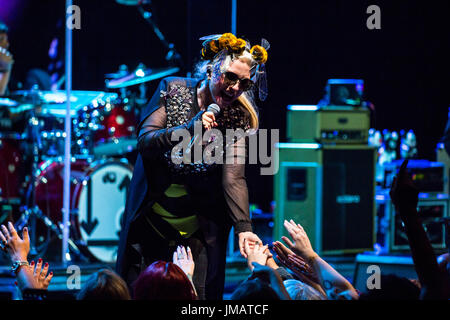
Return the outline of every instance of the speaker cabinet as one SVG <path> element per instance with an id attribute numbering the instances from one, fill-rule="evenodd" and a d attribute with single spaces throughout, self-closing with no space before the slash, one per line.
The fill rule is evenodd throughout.
<path id="1" fill-rule="evenodd" d="M 313 247 L 319 254 L 336 254 L 355 253 L 373 249 L 373 245 L 375 241 L 375 181 L 374 177 L 376 156 L 375 149 L 366 145 L 343 145 L 327 146 L 318 144 L 296 143 L 278 143 L 276 155 L 279 166 L 278 172 L 274 178 L 274 196 L 276 203 L 274 219 L 274 240 L 279 240 L 282 235 L 288 235 L 283 225 L 284 220 L 292 219 L 303 226 L 309 237 Z"/>

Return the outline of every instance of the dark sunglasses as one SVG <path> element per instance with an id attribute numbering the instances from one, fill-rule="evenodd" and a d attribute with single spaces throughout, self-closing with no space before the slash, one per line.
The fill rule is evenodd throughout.
<path id="1" fill-rule="evenodd" d="M 224 81 L 225 85 L 230 86 L 234 86 L 238 81 L 240 86 L 240 87 L 243 91 L 247 91 L 251 89 L 253 87 L 254 83 L 251 79 L 246 78 L 240 79 L 238 77 L 235 73 L 231 72 L 225 72 L 224 75 Z"/>

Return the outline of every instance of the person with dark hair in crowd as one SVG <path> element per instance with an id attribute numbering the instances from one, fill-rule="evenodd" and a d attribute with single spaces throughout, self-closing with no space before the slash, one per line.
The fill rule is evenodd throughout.
<path id="1" fill-rule="evenodd" d="M 101 269 L 90 276 L 76 296 L 76 300 L 131 300 L 127 285 L 123 279 L 113 271 L 109 269 Z"/>
<path id="2" fill-rule="evenodd" d="M 194 262 L 190 248 L 186 251 L 184 247 L 178 247 L 174 255 L 174 262 L 157 261 L 153 263 L 141 273 L 133 285 L 134 300 L 197 300 L 197 296 L 196 291 L 191 279 L 194 271 Z"/>
<path id="3" fill-rule="evenodd" d="M 117 263 L 117 272 L 130 284 L 148 265 L 157 260 L 168 261 L 175 247 L 180 244 L 191 248 L 197 269 L 193 279 L 200 299 L 221 300 L 223 296 L 225 273 L 227 239 L 232 225 L 239 240 L 239 246 L 242 256 L 244 239 L 253 244 L 261 241 L 252 231 L 245 171 L 246 133 L 230 141 L 223 139 L 224 145 L 213 144 L 219 130 L 224 138 L 228 129 L 239 129 L 243 133 L 256 131 L 258 127 L 258 114 L 250 93 L 264 72 L 263 66 L 267 59 L 266 49 L 260 45 L 252 46 L 245 40 L 236 38 L 233 34 L 228 33 L 215 37 L 210 37 L 203 42 L 202 61 L 198 68 L 199 79 L 169 77 L 162 80 L 148 105 L 142 112 L 142 119 L 138 126 L 138 154 L 129 190 L 124 219 L 125 223 L 120 235 Z M 194 135 L 194 127 L 197 122 L 199 130 L 215 128 L 205 144 L 205 153 L 200 149 L 203 140 Z M 187 134 L 186 145 L 191 141 L 193 146 L 191 154 L 186 147 L 180 154 L 179 139 Z M 209 151 L 213 158 L 192 161 L 191 155 L 196 155 L 199 149 L 203 155 Z M 220 109 L 217 119 L 210 107 Z M 224 161 L 216 161 L 219 156 Z"/>
<path id="4" fill-rule="evenodd" d="M 363 301 L 376 300 L 419 300 L 420 292 L 420 288 L 414 283 L 410 280 L 404 277 L 400 277 L 396 275 L 391 274 L 387 275 L 381 275 L 380 280 L 380 288 L 376 289 L 368 290 L 360 294 L 359 299 Z"/>
<path id="5" fill-rule="evenodd" d="M 271 268 L 260 264 L 257 262 L 252 262 L 252 274 L 235 289 L 230 298 L 232 300 L 246 300 L 257 301 L 280 300 L 290 300 L 290 297 L 284 286 L 282 279 L 278 272 Z"/>
<path id="6" fill-rule="evenodd" d="M 0 96 L 4 95 L 7 89 L 7 86 L 10 78 L 11 72 L 14 62 L 13 55 L 8 51 L 9 47 L 8 34 L 8 28 L 6 24 L 0 20 Z"/>

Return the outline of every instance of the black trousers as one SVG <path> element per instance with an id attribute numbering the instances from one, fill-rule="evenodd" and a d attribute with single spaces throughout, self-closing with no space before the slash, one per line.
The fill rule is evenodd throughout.
<path id="1" fill-rule="evenodd" d="M 156 222 L 152 219 L 157 217 L 147 206 L 130 228 L 129 235 L 128 251 L 132 254 L 130 267 L 126 274 L 126 281 L 132 293 L 133 283 L 144 269 L 154 262 L 160 260 L 171 261 L 178 245 L 188 246 L 191 248 L 195 264 L 193 280 L 200 300 L 222 300 L 225 281 L 226 253 L 227 245 L 231 224 L 223 218 L 215 219 L 198 215 L 200 229 L 189 238 L 182 238 L 168 223 L 161 219 L 157 220 L 158 233 L 149 222 L 149 217 L 152 217 L 151 222 Z"/>

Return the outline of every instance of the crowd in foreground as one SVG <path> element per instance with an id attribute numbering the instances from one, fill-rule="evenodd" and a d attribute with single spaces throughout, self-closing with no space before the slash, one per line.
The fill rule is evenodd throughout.
<path id="1" fill-rule="evenodd" d="M 437 258 L 428 239 L 417 212 L 418 192 L 406 171 L 407 160 L 402 165 L 391 187 L 390 195 L 396 210 L 404 223 L 418 279 L 408 279 L 393 275 L 382 275 L 379 288 L 360 292 L 348 281 L 314 251 L 305 230 L 293 220 L 283 222 L 290 237 L 283 237 L 272 244 L 273 252 L 269 250 L 268 245 L 244 243 L 244 253 L 251 275 L 236 288 L 231 296 L 231 300 L 250 300 L 257 301 L 280 300 L 444 300 L 450 299 L 450 259 L 448 253 Z M 124 280 L 111 269 L 101 269 L 90 276 L 76 296 L 76 300 L 197 300 L 198 296 L 192 280 L 195 270 L 195 265 L 190 248 L 179 246 L 173 254 L 173 261 L 156 261 L 145 269 L 130 288 Z M 16 284 L 20 290 L 23 299 L 46 299 L 46 294 L 54 273 L 49 272 L 49 265 L 42 260 L 27 262 L 30 246 L 29 232 L 27 228 L 23 229 L 21 238 L 10 221 L 7 227 L 2 224 L 0 232 L 1 247 L 9 255 L 16 277 Z"/>

